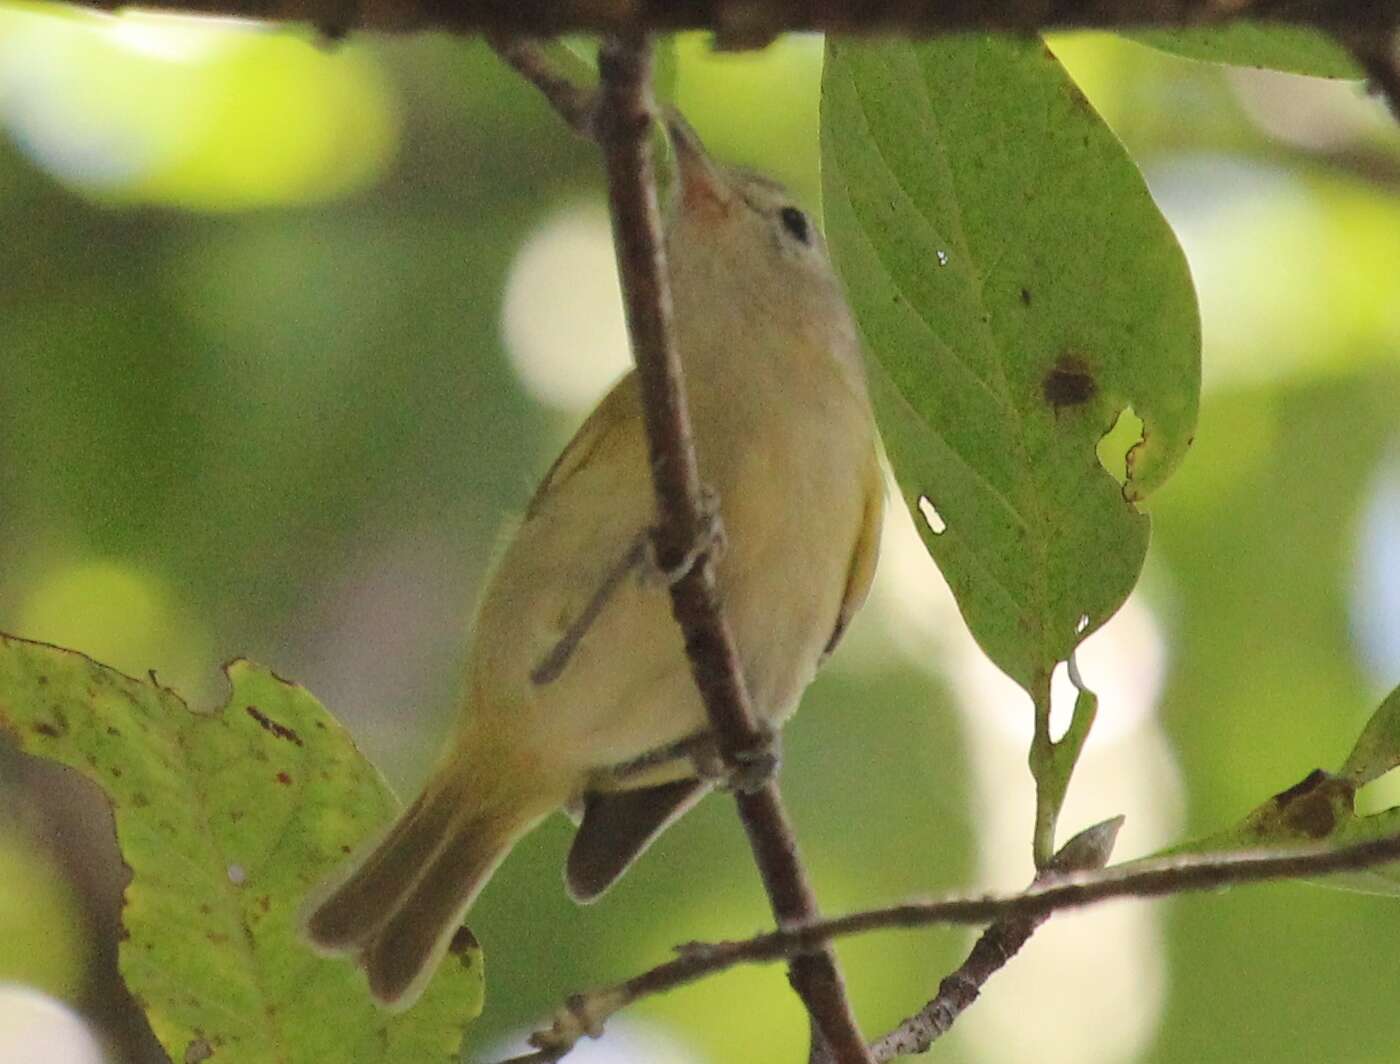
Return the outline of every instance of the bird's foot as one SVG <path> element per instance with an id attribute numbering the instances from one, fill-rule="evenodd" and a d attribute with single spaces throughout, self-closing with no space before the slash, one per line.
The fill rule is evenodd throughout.
<path id="1" fill-rule="evenodd" d="M 721 752 L 717 738 L 708 732 L 695 737 L 687 752 L 698 776 L 712 782 L 721 789 L 743 793 L 753 793 L 763 788 L 776 775 L 781 763 L 781 745 L 779 733 L 767 723 L 759 722 L 756 741 L 738 750 L 731 752 L 728 758 Z"/>
<path id="2" fill-rule="evenodd" d="M 713 561 L 722 556 L 728 543 L 721 516 L 718 492 L 706 485 L 701 485 L 702 528 L 681 559 L 673 564 L 663 564 L 657 554 L 654 534 L 646 537 L 647 564 L 642 568 L 642 579 L 646 582 L 669 588 L 685 578 L 702 558 L 708 555 Z"/>

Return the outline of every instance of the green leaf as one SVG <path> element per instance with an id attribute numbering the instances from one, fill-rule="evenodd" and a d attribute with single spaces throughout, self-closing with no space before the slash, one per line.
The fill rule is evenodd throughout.
<path id="1" fill-rule="evenodd" d="M 1148 538 L 1148 519 L 1133 505 L 1165 480 L 1182 458 L 1194 431 L 1199 393 L 1199 321 L 1185 259 L 1132 161 L 1055 59 L 1038 41 L 992 37 L 949 37 L 919 44 L 828 39 L 823 85 L 822 148 L 826 229 L 869 354 L 874 398 L 887 451 L 923 539 L 952 587 L 970 629 L 988 655 L 1029 692 L 1043 691 L 1054 666 L 1119 607 L 1139 576 Z M 1122 487 L 1099 465 L 1094 446 L 1129 405 L 1145 426 Z"/>
<path id="2" fill-rule="evenodd" d="M 1400 764 L 1400 687 L 1396 687 L 1383 702 L 1370 719 L 1341 770 L 1341 774 L 1351 780 L 1358 788 L 1380 777 Z"/>
<path id="3" fill-rule="evenodd" d="M 133 876 L 126 890 L 119 960 L 122 975 L 173 1061 L 216 1058 L 284 1064 L 338 1060 L 365 1062 L 455 1061 L 465 1024 L 481 1010 L 483 962 L 474 942 L 450 957 L 417 1007 L 399 1017 L 377 1010 L 353 965 L 316 956 L 296 940 L 295 915 L 308 889 L 393 814 L 396 804 L 381 778 L 353 747 L 346 733 L 305 690 L 243 660 L 227 666 L 231 698 L 217 713 L 194 713 L 168 688 L 129 677 L 71 651 L 0 635 L 0 730 L 28 754 L 50 758 L 75 769 L 101 786 L 112 803 L 119 845 Z"/>
<path id="4" fill-rule="evenodd" d="M 1163 851 L 1159 856 L 1235 852 L 1254 849 L 1285 850 L 1291 847 L 1314 847 L 1325 841 L 1340 847 L 1392 836 L 1400 831 L 1400 807 L 1369 816 L 1357 816 L 1353 807 L 1357 787 L 1351 779 L 1316 770 L 1303 780 L 1252 810 L 1241 822 L 1226 829 Z M 1319 885 L 1368 893 L 1400 895 L 1400 863 L 1391 863 L 1366 869 L 1325 876 L 1313 881 Z"/>
<path id="5" fill-rule="evenodd" d="M 1238 21 L 1224 26 L 1160 30 L 1147 30 L 1121 34 L 1128 38 L 1161 51 L 1192 59 L 1239 66 L 1264 68 L 1297 74 L 1331 78 L 1360 79 L 1365 74 L 1348 52 L 1333 39 L 1318 31 L 1294 25 Z"/>
<path id="6" fill-rule="evenodd" d="M 1400 831 L 1400 806 L 1368 816 L 1355 815 L 1355 797 L 1359 788 L 1400 765 L 1400 687 L 1395 688 L 1371 717 L 1338 775 L 1316 770 L 1303 780 L 1252 810 L 1241 822 L 1222 831 L 1174 847 L 1163 854 L 1202 854 L 1260 848 L 1277 849 L 1295 845 L 1313 846 L 1327 840 L 1340 847 L 1392 836 Z M 1370 893 L 1400 895 L 1400 862 L 1319 878 L 1318 885 Z"/>

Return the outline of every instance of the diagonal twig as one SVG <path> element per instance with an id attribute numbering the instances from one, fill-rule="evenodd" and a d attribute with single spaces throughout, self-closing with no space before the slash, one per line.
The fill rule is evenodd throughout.
<path id="1" fill-rule="evenodd" d="M 508 62 L 540 87 L 573 127 L 594 135 L 603 150 L 625 310 L 641 392 L 658 519 L 652 540 L 660 569 L 676 575 L 670 587 L 674 615 L 683 632 L 692 671 L 725 765 L 735 770 L 766 750 L 769 738 L 757 723 L 742 677 L 736 646 L 720 606 L 714 572 L 715 517 L 702 489 L 692 439 L 681 365 L 673 339 L 670 299 L 649 140 L 654 110 L 650 96 L 650 45 L 643 37 L 607 41 L 599 56 L 600 89 L 596 104 L 586 101 L 550 72 L 545 56 L 526 42 L 496 43 Z M 819 914 L 776 783 L 771 780 L 752 792 L 735 792 L 739 811 L 779 928 L 809 923 Z M 846 996 L 831 948 L 822 942 L 790 958 L 790 979 L 838 1064 L 873 1064 Z M 536 1036 L 542 1060 L 558 1059 L 581 1031 L 592 1034 L 598 1023 L 576 1009 L 557 1037 Z"/>
<path id="2" fill-rule="evenodd" d="M 1009 962 L 1042 924 L 1051 917 L 1050 911 L 1028 915 L 1010 914 L 993 922 L 977 940 L 965 961 L 941 981 L 935 997 L 887 1034 L 871 1043 L 871 1053 L 878 1064 L 885 1064 L 900 1057 L 926 1053 L 937 1039 L 946 1034 L 961 1014 L 976 1001 L 987 980 Z M 1080 833 L 1067 842 L 1035 877 L 1032 886 L 1045 885 L 1072 872 L 1102 869 L 1108 860 L 1124 817 L 1119 816 Z"/>

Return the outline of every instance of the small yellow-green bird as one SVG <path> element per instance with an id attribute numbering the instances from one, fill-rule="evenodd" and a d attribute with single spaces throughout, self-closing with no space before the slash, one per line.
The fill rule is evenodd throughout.
<path id="1" fill-rule="evenodd" d="M 613 579 L 656 519 L 637 381 L 630 373 L 603 399 L 549 470 L 489 583 L 476 618 L 459 728 L 424 789 L 377 846 L 313 895 L 303 931 L 321 952 L 351 954 L 365 970 L 375 1000 L 402 1009 L 414 1002 L 474 899 L 517 839 L 556 809 L 582 816 L 565 868 L 568 891 L 580 903 L 602 895 L 659 833 L 695 804 L 714 784 L 682 750 L 708 728 L 663 579 Z M 755 711 L 770 726 L 784 721 L 866 596 L 874 572 L 885 500 L 876 439 L 857 334 L 818 230 L 778 183 L 710 160 L 691 129 L 673 116 L 667 126 L 677 160 L 676 189 L 667 219 L 665 247 L 674 305 L 674 331 L 685 376 L 701 477 L 717 495 L 727 544 L 716 575 Z"/>

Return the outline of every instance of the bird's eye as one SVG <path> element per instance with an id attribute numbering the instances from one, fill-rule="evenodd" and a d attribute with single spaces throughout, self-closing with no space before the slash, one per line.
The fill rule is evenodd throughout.
<path id="1" fill-rule="evenodd" d="M 792 206 L 783 208 L 779 213 L 779 218 L 786 231 L 804 245 L 810 243 L 810 229 L 808 219 L 802 211 Z"/>

